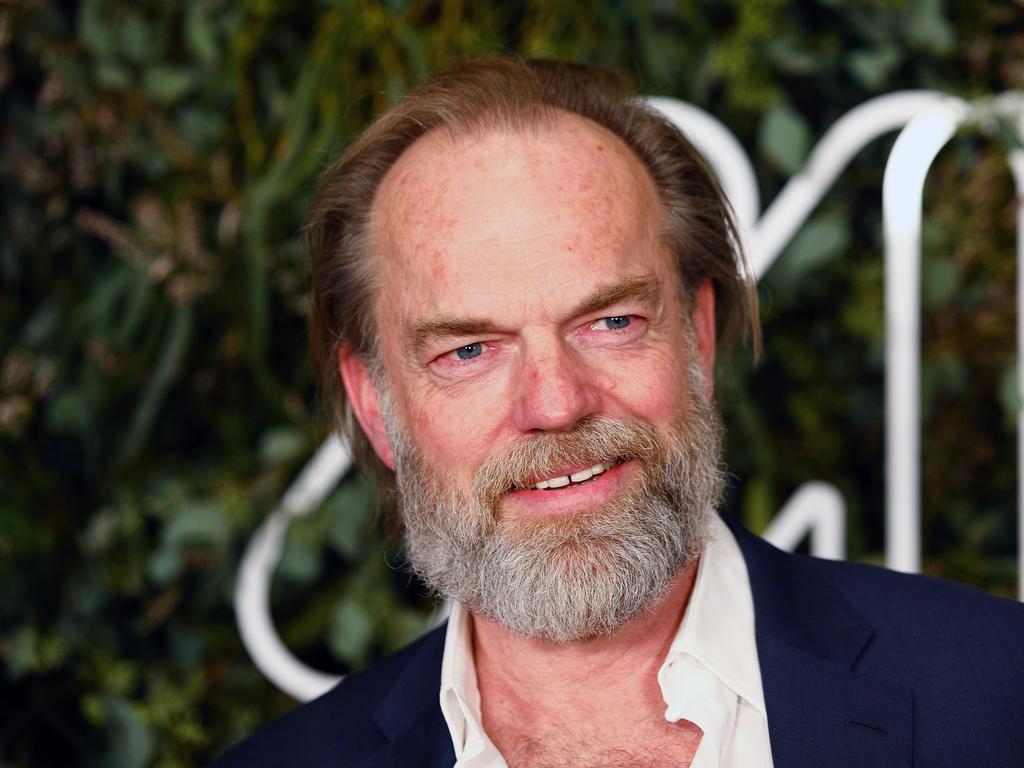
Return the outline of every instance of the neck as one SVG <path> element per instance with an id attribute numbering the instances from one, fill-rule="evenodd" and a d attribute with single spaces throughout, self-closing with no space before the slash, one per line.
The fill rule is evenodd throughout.
<path id="1" fill-rule="evenodd" d="M 557 722 L 562 712 L 573 712 L 575 718 L 584 717 L 596 722 L 613 719 L 625 713 L 649 715 L 663 712 L 665 706 L 655 677 L 674 638 L 692 592 L 697 570 L 697 562 L 682 569 L 663 596 L 652 608 L 609 635 L 573 642 L 561 643 L 518 635 L 487 619 L 474 616 L 475 662 L 486 730 L 490 733 L 504 718 L 511 717 L 523 725 Z"/>

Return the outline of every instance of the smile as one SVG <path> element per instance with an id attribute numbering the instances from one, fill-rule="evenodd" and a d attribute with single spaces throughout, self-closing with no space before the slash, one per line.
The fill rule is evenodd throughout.
<path id="1" fill-rule="evenodd" d="M 562 488 L 572 485 L 578 485 L 589 481 L 596 476 L 601 474 L 624 461 L 623 457 L 596 462 L 591 466 L 566 475 L 560 475 L 541 480 L 525 488 L 533 490 L 553 490 Z"/>

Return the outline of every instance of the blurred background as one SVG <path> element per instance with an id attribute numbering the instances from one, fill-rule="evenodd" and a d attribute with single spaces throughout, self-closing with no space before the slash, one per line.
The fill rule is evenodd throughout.
<path id="1" fill-rule="evenodd" d="M 239 643 L 231 594 L 243 546 L 330 429 L 313 382 L 306 334 L 307 274 L 300 228 L 318 173 L 370 120 L 430 72 L 467 55 L 502 53 L 567 58 L 607 65 L 634 79 L 641 93 L 674 96 L 709 110 L 736 134 L 755 163 L 763 200 L 769 202 L 836 118 L 874 95 L 905 88 L 931 88 L 972 99 L 1024 87 L 1024 5 L 958 0 L 688 0 L 288 2 L 113 0 L 14 0 L 0 10 L 0 766 L 187 766 L 204 764 L 235 740 L 294 704 L 257 672 Z M 892 135 L 863 150 L 760 284 L 765 360 L 753 367 L 750 348 L 740 348 L 719 372 L 718 397 L 728 421 L 729 511 L 759 531 L 799 484 L 817 478 L 836 484 L 847 500 L 850 559 L 879 563 L 883 547 L 883 285 L 880 189 Z M 1014 140 L 1008 128 L 1000 139 L 962 131 L 939 158 L 926 185 L 923 281 L 923 570 L 1013 597 L 1016 572 L 1015 198 L 1004 156 Z M 371 482 L 350 474 L 317 511 L 292 525 L 273 587 L 274 619 L 288 646 L 308 664 L 338 674 L 364 666 L 422 633 L 434 606 L 401 569 L 399 551 L 373 522 Z"/>

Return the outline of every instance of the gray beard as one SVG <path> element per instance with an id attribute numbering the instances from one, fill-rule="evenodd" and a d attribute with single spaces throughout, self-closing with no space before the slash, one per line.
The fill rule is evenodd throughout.
<path id="1" fill-rule="evenodd" d="M 648 425 L 598 417 L 583 419 L 571 432 L 542 434 L 517 443 L 508 451 L 493 455 L 479 471 L 472 494 L 461 493 L 408 439 L 398 423 L 387 389 L 382 387 L 385 421 L 396 464 L 396 499 L 405 528 L 407 561 L 414 572 L 436 593 L 462 603 L 473 613 L 493 620 L 517 634 L 560 642 L 578 641 L 610 633 L 651 607 L 662 596 L 681 569 L 695 562 L 703 549 L 725 481 L 721 458 L 722 429 L 717 415 L 705 398 L 696 376 L 691 376 L 691 401 L 666 442 Z M 553 476 L 560 468 L 616 457 L 632 459 L 639 470 L 614 500 L 602 506 L 552 518 L 528 519 L 500 515 L 501 498 L 513 487 L 526 487 L 532 478 Z"/>

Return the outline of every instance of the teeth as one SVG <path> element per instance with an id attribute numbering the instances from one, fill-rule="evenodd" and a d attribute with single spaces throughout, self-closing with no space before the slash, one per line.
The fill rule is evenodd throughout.
<path id="1" fill-rule="evenodd" d="M 582 482 L 589 479 L 593 476 L 593 469 L 584 469 L 570 475 L 570 480 L 575 483 Z"/>
<path id="2" fill-rule="evenodd" d="M 568 476 L 560 476 L 540 481 L 532 486 L 533 489 L 541 490 L 564 487 L 572 483 L 580 483 L 590 479 L 595 476 L 600 474 L 615 465 L 617 461 L 613 460 L 608 462 L 599 462 L 592 466 L 574 473 Z"/>

